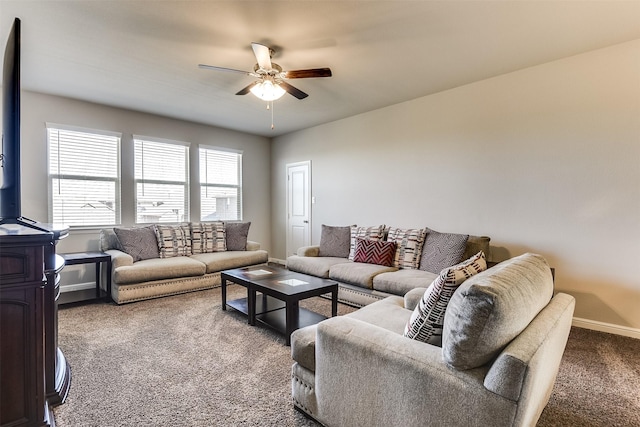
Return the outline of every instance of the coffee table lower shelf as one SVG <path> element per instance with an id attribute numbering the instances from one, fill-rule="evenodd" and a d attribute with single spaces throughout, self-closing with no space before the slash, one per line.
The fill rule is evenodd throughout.
<path id="1" fill-rule="evenodd" d="M 256 297 L 256 320 L 265 325 L 281 333 L 286 335 L 286 317 L 285 302 L 262 294 L 258 293 Z M 293 329 L 297 329 L 316 324 L 328 318 L 327 317 L 301 307 L 297 311 L 298 315 L 294 322 Z M 227 305 L 248 316 L 248 298 L 241 298 L 232 301 L 228 301 Z"/>

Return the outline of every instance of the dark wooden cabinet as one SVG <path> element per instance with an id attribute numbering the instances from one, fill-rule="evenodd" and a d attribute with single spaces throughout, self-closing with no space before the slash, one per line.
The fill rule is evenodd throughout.
<path id="1" fill-rule="evenodd" d="M 51 406 L 64 402 L 70 383 L 70 371 L 62 353 L 57 347 L 57 276 L 65 262 L 55 254 L 56 240 L 66 235 L 66 229 L 50 231 L 18 224 L 1 224 L 0 229 L 0 426 L 55 426 Z"/>

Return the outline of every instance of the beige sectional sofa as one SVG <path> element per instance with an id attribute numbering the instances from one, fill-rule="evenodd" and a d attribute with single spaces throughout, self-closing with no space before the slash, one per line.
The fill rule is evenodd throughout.
<path id="1" fill-rule="evenodd" d="M 193 291 L 212 288 L 220 285 L 220 271 L 265 263 L 269 260 L 267 251 L 261 250 L 259 243 L 245 240 L 243 250 L 224 250 L 224 244 L 212 251 L 195 251 L 190 225 L 181 225 L 184 230 L 188 229 L 183 238 L 189 238 L 189 248 L 185 247 L 181 253 L 169 256 L 161 250 L 140 259 L 137 253 L 131 250 L 127 253 L 113 228 L 100 230 L 100 249 L 112 256 L 112 280 L 111 297 L 116 303 L 120 304 Z M 153 246 L 152 234 L 148 233 L 149 240 L 143 247 Z M 141 242 L 139 238 L 136 242 L 140 247 Z M 175 238 L 168 241 L 175 242 Z"/>
<path id="2" fill-rule="evenodd" d="M 326 230 L 333 227 L 323 226 L 323 233 L 320 244 L 299 248 L 296 255 L 288 256 L 286 263 L 288 269 L 297 272 L 323 278 L 335 280 L 339 283 L 339 301 L 357 307 L 361 307 L 391 295 L 403 296 L 409 291 L 418 287 L 426 287 L 438 276 L 439 270 L 426 271 L 421 264 L 427 263 L 429 255 L 441 253 L 444 249 L 432 247 L 430 252 L 422 253 L 423 247 L 418 248 L 419 252 L 415 255 L 421 260 L 414 268 L 406 268 L 351 261 L 348 257 L 322 256 L 321 247 L 324 239 L 330 232 Z M 490 259 L 490 238 L 486 236 L 477 236 L 469 235 L 464 244 L 464 251 L 457 261 L 443 267 L 447 267 L 472 256 L 480 251 L 484 251 L 486 258 Z M 449 233 L 439 233 L 427 228 L 424 240 L 416 243 L 418 245 L 429 245 L 428 234 L 432 233 L 436 235 L 463 236 Z M 351 234 L 349 246 L 354 247 L 354 230 L 362 227 L 351 226 Z M 376 228 L 384 229 L 382 239 L 388 237 L 388 231 L 390 227 L 381 226 Z M 343 253 L 347 253 L 346 248 Z"/>
<path id="3" fill-rule="evenodd" d="M 569 334 L 575 302 L 572 296 L 560 293 L 553 295 L 553 279 L 547 262 L 540 255 L 526 254 L 498 264 L 463 281 L 452 295 L 446 307 L 441 347 L 406 337 L 407 324 L 413 319 L 414 308 L 425 294 L 425 287 L 410 291 L 405 297 L 391 296 L 344 316 L 333 317 L 318 324 L 297 330 L 291 335 L 293 400 L 296 408 L 327 426 L 367 426 L 371 425 L 424 426 L 534 426 L 550 397 Z"/>

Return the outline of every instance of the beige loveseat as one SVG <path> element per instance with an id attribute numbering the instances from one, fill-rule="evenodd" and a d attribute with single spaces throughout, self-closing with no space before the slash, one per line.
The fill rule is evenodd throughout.
<path id="1" fill-rule="evenodd" d="M 338 301 L 357 307 L 362 307 L 391 295 L 403 296 L 409 291 L 415 288 L 428 286 L 439 274 L 435 271 L 431 272 L 424 270 L 420 264 L 415 268 L 402 268 L 350 261 L 347 257 L 321 256 L 320 245 L 314 245 L 299 248 L 296 255 L 289 256 L 285 264 L 289 270 L 322 278 L 335 280 L 339 285 Z M 469 235 L 462 256 L 458 261 L 469 258 L 480 251 L 484 252 L 487 259 L 490 259 L 490 238 L 486 236 L 479 236 Z M 420 263 L 427 262 L 426 258 L 422 255 Z"/>
<path id="2" fill-rule="evenodd" d="M 575 303 L 573 297 L 560 293 L 553 296 L 553 280 L 548 264 L 540 255 L 526 254 L 501 263 L 464 281 L 452 296 L 445 313 L 442 347 L 406 338 L 403 331 L 425 289 L 415 289 L 403 297 L 393 296 L 371 304 L 349 315 L 330 318 L 316 325 L 297 330 L 291 336 L 292 365 L 292 392 L 295 408 L 328 426 L 534 426 L 550 397 L 569 332 Z"/>
<path id="3" fill-rule="evenodd" d="M 111 275 L 112 280 L 111 297 L 116 303 L 120 304 L 193 291 L 212 288 L 220 285 L 220 271 L 265 263 L 269 260 L 267 251 L 260 249 L 260 244 L 256 242 L 246 241 L 246 250 L 224 250 L 197 254 L 187 253 L 183 256 L 157 257 L 135 261 L 132 255 L 124 252 L 113 229 L 109 228 L 101 230 L 100 237 L 101 250 L 111 255 L 112 267 Z"/>

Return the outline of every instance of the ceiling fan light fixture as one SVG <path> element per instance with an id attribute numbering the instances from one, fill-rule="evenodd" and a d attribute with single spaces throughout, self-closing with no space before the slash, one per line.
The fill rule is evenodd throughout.
<path id="1" fill-rule="evenodd" d="M 273 101 L 278 99 L 282 97 L 286 92 L 280 85 L 270 80 L 265 80 L 254 85 L 250 90 L 255 96 L 262 100 L 267 101 Z"/>

